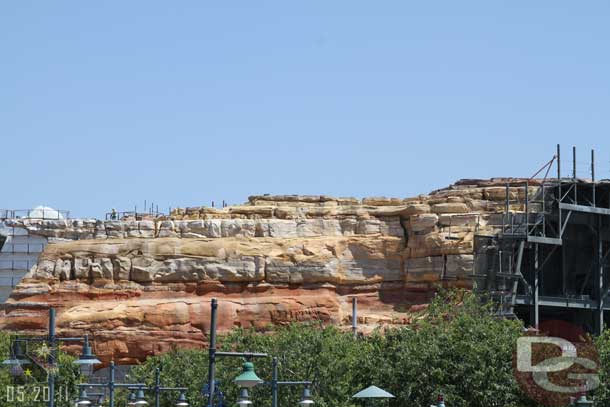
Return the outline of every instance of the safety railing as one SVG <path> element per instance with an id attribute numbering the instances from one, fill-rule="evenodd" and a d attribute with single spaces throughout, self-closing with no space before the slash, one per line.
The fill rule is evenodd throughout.
<path id="1" fill-rule="evenodd" d="M 35 208 L 31 209 L 0 209 L 0 220 L 15 219 L 21 218 L 34 219 L 44 219 L 53 220 L 66 219 L 70 218 L 70 212 L 67 210 L 59 210 L 48 208 Z"/>

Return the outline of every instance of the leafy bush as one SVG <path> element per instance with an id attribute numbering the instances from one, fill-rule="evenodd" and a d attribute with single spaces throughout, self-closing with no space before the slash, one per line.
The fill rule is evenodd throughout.
<path id="1" fill-rule="evenodd" d="M 310 380 L 314 382 L 312 389 L 317 406 L 347 407 L 361 404 L 350 397 L 358 391 L 374 384 L 396 395 L 396 399 L 390 400 L 390 406 L 402 406 L 406 403 L 418 406 L 430 406 L 439 391 L 445 392 L 448 405 L 457 407 L 520 406 L 536 406 L 521 393 L 512 372 L 512 357 L 516 341 L 524 326 L 518 321 L 495 318 L 489 307 L 480 304 L 475 296 L 462 291 L 453 291 L 440 294 L 411 326 L 383 330 L 355 340 L 351 334 L 332 327 L 313 324 L 295 324 L 275 328 L 272 333 L 261 333 L 251 330 L 237 329 L 218 340 L 223 350 L 264 352 L 279 358 L 280 380 Z M 205 405 L 200 389 L 207 380 L 208 359 L 206 350 L 175 350 L 167 354 L 151 358 L 133 370 L 133 375 L 152 382 L 154 368 L 161 365 L 163 385 L 189 387 L 189 398 L 196 405 Z M 217 358 L 217 377 L 228 400 L 233 403 L 238 398 L 238 388 L 231 382 L 241 371 L 241 360 L 233 358 Z M 303 387 L 281 386 L 279 404 L 283 406 L 297 405 Z M 269 385 L 255 387 L 250 394 L 256 406 L 271 406 L 271 391 Z M 271 358 L 254 359 L 257 374 L 266 381 L 271 379 Z M 164 395 L 164 401 L 170 403 L 178 394 Z"/>

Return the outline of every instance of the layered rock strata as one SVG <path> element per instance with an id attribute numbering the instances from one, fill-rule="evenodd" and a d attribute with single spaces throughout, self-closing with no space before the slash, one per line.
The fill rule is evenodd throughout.
<path id="1" fill-rule="evenodd" d="M 340 325 L 350 325 L 350 296 L 359 297 L 359 321 L 365 330 L 381 324 L 403 324 L 411 322 L 438 286 L 470 287 L 473 262 L 473 238 L 476 233 L 493 233 L 500 222 L 505 204 L 506 182 L 512 183 L 508 193 L 515 198 L 526 195 L 520 180 L 492 180 L 463 180 L 447 188 L 413 198 L 335 198 L 323 196 L 251 196 L 247 204 L 219 209 L 205 207 L 176 209 L 167 217 L 144 220 L 101 221 L 95 220 L 14 220 L 14 225 L 48 238 L 52 242 L 0 311 L 0 328 L 40 333 L 46 322 L 46 311 L 50 306 L 57 307 L 60 332 L 67 335 L 89 333 L 94 337 L 98 354 L 106 361 L 112 358 L 122 363 L 131 363 L 175 346 L 204 347 L 208 327 L 210 298 L 217 297 L 220 301 L 219 328 L 227 330 L 234 326 L 251 327 L 263 330 L 270 325 L 313 320 Z"/>

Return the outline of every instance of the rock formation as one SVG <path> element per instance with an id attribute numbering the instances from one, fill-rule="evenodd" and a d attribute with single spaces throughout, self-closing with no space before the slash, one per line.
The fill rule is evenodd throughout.
<path id="1" fill-rule="evenodd" d="M 335 198 L 324 196 L 251 196 L 247 204 L 219 209 L 204 207 L 176 209 L 168 216 L 154 219 L 109 221 L 89 220 L 14 220 L 15 225 L 47 238 L 51 241 L 35 266 L 21 282 L 0 310 L 0 328 L 39 334 L 45 327 L 49 306 L 58 308 L 59 333 L 67 335 L 89 334 L 94 338 L 96 351 L 106 363 L 111 357 L 121 363 L 130 363 L 167 350 L 172 346 L 204 347 L 208 328 L 210 298 L 219 297 L 219 328 L 225 331 L 236 325 L 264 330 L 270 324 L 315 320 L 341 325 L 350 325 L 350 295 L 359 297 L 359 322 L 365 330 L 380 324 L 408 324 L 439 286 L 470 287 L 473 262 L 473 238 L 476 233 L 492 232 L 501 219 L 507 182 L 517 185 L 523 180 L 508 179 L 462 180 L 447 188 L 413 198 Z M 523 187 L 510 187 L 510 195 L 524 195 Z"/>

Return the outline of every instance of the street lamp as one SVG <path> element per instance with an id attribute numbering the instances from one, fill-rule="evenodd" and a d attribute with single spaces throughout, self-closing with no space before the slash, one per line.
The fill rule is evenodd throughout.
<path id="1" fill-rule="evenodd" d="M 189 405 L 188 400 L 187 402 L 186 396 L 184 392 L 181 392 L 175 406 L 180 407 L 188 407 Z"/>
<path id="2" fill-rule="evenodd" d="M 305 387 L 303 391 L 303 393 L 300 403 L 299 401 L 299 405 L 306 406 L 314 404 L 314 401 L 312 400 L 311 393 L 309 387 Z"/>
<path id="3" fill-rule="evenodd" d="M 10 358 L 2 362 L 3 365 L 15 366 L 19 366 L 24 365 L 29 363 L 27 357 L 21 348 L 20 341 L 14 341 L 11 347 L 11 353 Z"/>
<path id="4" fill-rule="evenodd" d="M 75 337 L 67 338 L 57 337 L 56 332 L 56 313 L 54 308 L 49 308 L 49 314 L 48 335 L 43 337 L 21 338 L 15 338 L 13 346 L 13 354 L 11 358 L 3 362 L 3 364 L 12 365 L 11 374 L 22 374 L 21 364 L 25 356 L 47 372 L 48 390 L 48 407 L 55 407 L 55 384 L 56 374 L 55 369 L 57 366 L 57 353 L 61 342 L 77 342 L 84 341 L 88 344 L 88 337 Z M 15 343 L 22 343 L 34 342 L 41 343 L 48 347 L 49 351 L 45 358 L 45 361 L 40 361 L 23 353 Z M 92 353 L 89 346 L 88 358 L 87 361 L 81 358 L 74 363 L 92 365 L 99 362 Z"/>
<path id="5" fill-rule="evenodd" d="M 92 349 L 89 343 L 88 336 L 89 335 L 85 335 L 83 345 L 82 352 L 78 360 L 74 361 L 74 363 L 79 365 L 80 370 L 82 374 L 88 377 L 92 375 L 94 365 L 101 364 L 101 361 L 92 353 Z"/>
<path id="6" fill-rule="evenodd" d="M 92 404 L 87 395 L 86 391 L 83 387 L 79 392 L 79 397 L 75 404 L 78 407 L 89 406 Z"/>
<path id="7" fill-rule="evenodd" d="M 115 380 L 115 371 L 116 367 L 114 361 L 111 361 L 108 373 L 108 381 L 101 383 L 82 383 L 77 386 L 82 387 L 108 389 L 108 403 L 109 407 L 115 407 L 115 392 L 117 388 L 125 388 L 132 391 L 128 397 L 127 406 L 145 406 L 149 405 L 145 398 L 144 391 L 150 391 L 154 392 L 155 398 L 155 407 L 160 407 L 160 393 L 166 391 L 177 391 L 184 392 L 188 390 L 186 387 L 162 387 L 160 381 L 160 368 L 155 369 L 155 382 L 154 386 L 148 386 L 143 383 L 117 383 Z M 181 406 L 188 406 L 188 404 L 178 404 Z M 186 400 L 179 400 L 179 402 L 186 402 Z"/>
<path id="8" fill-rule="evenodd" d="M 136 400 L 134 404 L 136 406 L 147 406 L 149 403 L 146 401 L 143 390 L 142 389 L 138 389 L 136 396 Z"/>
<path id="9" fill-rule="evenodd" d="M 243 371 L 234 381 L 239 387 L 246 388 L 251 388 L 263 382 L 256 374 L 254 370 L 254 366 L 252 362 L 247 361 L 242 364 Z"/>
<path id="10" fill-rule="evenodd" d="M 299 385 L 304 386 L 303 394 L 299 404 L 304 406 L 314 404 L 314 402 L 311 397 L 311 392 L 309 386 L 313 383 L 310 381 L 279 381 L 278 376 L 279 376 L 278 369 L 278 358 L 275 356 L 272 360 L 272 379 L 270 382 L 266 382 L 267 385 L 271 385 L 272 391 L 272 407 L 278 407 L 279 386 L 286 385 L 293 386 L 297 386 Z"/>
<path id="11" fill-rule="evenodd" d="M 249 396 L 247 388 L 243 387 L 245 388 L 241 388 L 239 401 L 237 403 L 238 406 L 247 406 L 253 404 L 251 400 L 249 400 Z"/>
<path id="12" fill-rule="evenodd" d="M 267 357 L 267 354 L 263 353 L 241 352 L 222 352 L 216 350 L 216 329 L 217 311 L 218 303 L 216 298 L 211 298 L 211 305 L 210 331 L 209 340 L 209 358 L 208 377 L 207 390 L 208 396 L 207 407 L 214 407 L 214 399 L 217 393 L 215 376 L 216 372 L 216 357 L 241 357 L 247 360 L 257 357 Z M 250 362 L 244 362 L 244 372 L 235 380 L 237 384 L 243 383 L 244 386 L 250 387 L 263 382 L 254 372 L 254 367 Z M 246 366 L 247 363 L 251 365 Z M 247 372 L 248 374 L 244 376 Z"/>
<path id="13" fill-rule="evenodd" d="M 93 403 L 89 406 L 91 407 L 103 407 L 104 395 L 104 393 L 87 393 L 86 395 L 89 400 Z"/>

